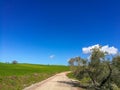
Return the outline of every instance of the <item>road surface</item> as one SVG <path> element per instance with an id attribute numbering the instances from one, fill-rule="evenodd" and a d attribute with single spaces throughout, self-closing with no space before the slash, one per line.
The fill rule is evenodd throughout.
<path id="1" fill-rule="evenodd" d="M 28 87 L 23 90 L 78 90 L 78 88 L 74 86 L 74 82 L 76 81 L 73 80 L 68 78 L 66 75 L 68 72 L 64 72 L 62 73 L 56 74 L 56 75 L 49 78 L 48 79 L 38 83 L 34 84 L 29 87 Z"/>

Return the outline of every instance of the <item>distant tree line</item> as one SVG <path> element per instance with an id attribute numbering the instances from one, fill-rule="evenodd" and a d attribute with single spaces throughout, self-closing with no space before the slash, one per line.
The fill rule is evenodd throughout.
<path id="1" fill-rule="evenodd" d="M 80 57 L 71 58 L 69 61 L 69 64 L 72 72 L 75 78 L 76 77 L 79 81 L 80 79 L 80 86 L 86 88 L 88 90 L 120 90 L 120 55 L 116 55 L 112 57 L 106 52 L 101 51 L 100 48 L 102 47 L 97 48 L 96 46 L 95 48 L 91 49 L 91 53 L 89 59 L 84 59 Z"/>
<path id="2" fill-rule="evenodd" d="M 12 64 L 18 64 L 18 61 L 17 60 L 13 60 L 11 63 Z M 6 62 L 6 64 L 11 64 L 9 63 L 11 62 Z"/>

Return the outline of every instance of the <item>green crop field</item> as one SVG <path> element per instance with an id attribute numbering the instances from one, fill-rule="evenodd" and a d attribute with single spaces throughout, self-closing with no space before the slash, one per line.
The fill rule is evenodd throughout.
<path id="1" fill-rule="evenodd" d="M 69 67 L 68 66 L 54 65 L 40 65 L 36 64 L 38 65 L 34 64 L 10 64 L 0 63 L 0 90 L 22 90 L 23 88 L 28 86 L 34 83 L 38 82 L 47 78 L 60 72 L 67 71 L 69 70 Z"/>

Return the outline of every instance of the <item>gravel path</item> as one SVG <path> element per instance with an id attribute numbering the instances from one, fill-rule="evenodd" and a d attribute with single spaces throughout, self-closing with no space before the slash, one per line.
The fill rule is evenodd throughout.
<path id="1" fill-rule="evenodd" d="M 49 78 L 48 79 L 38 83 L 34 84 L 29 87 L 28 87 L 23 90 L 78 90 L 76 86 L 75 88 L 73 85 L 74 81 L 73 80 L 68 78 L 66 75 L 68 72 L 62 72 L 64 73 L 60 73 L 56 75 Z"/>

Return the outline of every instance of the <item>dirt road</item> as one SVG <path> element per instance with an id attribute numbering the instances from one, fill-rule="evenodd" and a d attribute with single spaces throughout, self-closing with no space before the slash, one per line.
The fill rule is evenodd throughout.
<path id="1" fill-rule="evenodd" d="M 24 89 L 25 90 L 78 90 L 76 86 L 75 88 L 74 84 L 73 86 L 74 82 L 73 80 L 68 78 L 66 75 L 68 72 L 65 72 L 61 73 L 49 78 L 48 79 L 43 81 L 39 83 L 34 84 L 31 86 Z"/>

